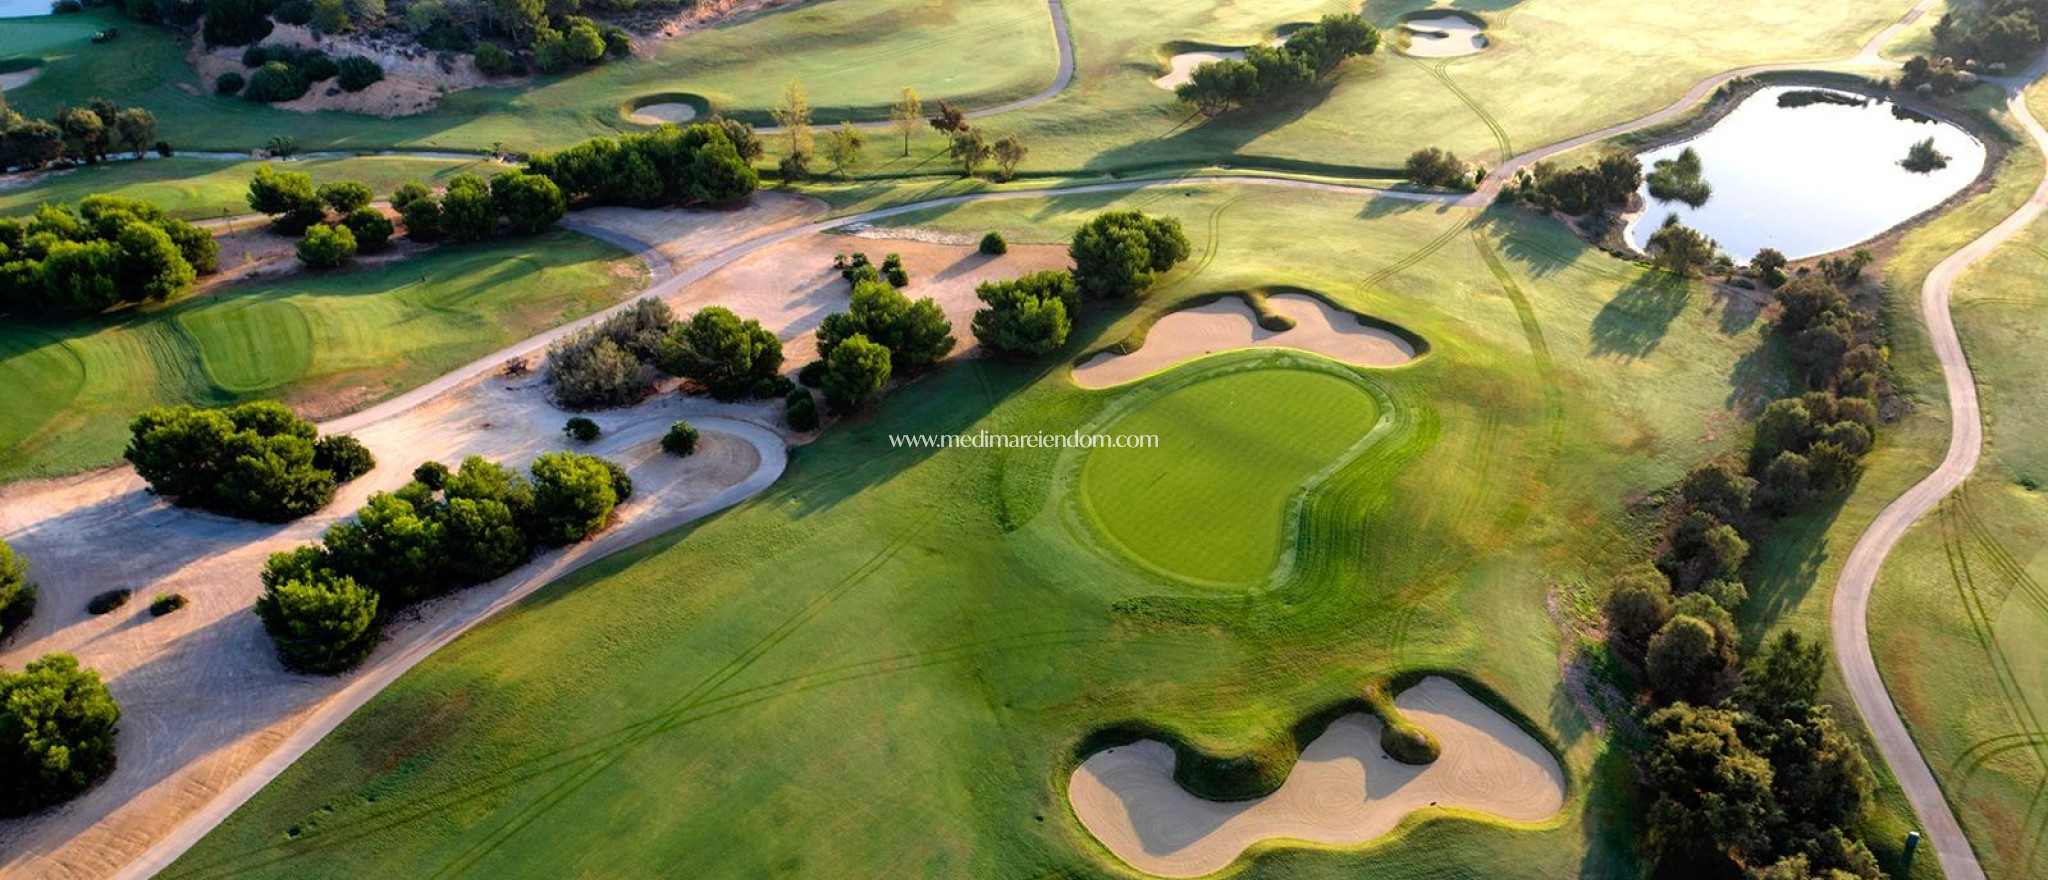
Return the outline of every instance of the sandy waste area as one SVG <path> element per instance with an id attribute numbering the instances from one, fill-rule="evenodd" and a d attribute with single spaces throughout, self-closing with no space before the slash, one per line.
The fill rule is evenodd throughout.
<path id="1" fill-rule="evenodd" d="M 1085 388 L 1103 388 L 1132 381 L 1199 357 L 1235 349 L 1276 347 L 1304 350 L 1362 366 L 1396 366 L 1413 360 L 1417 353 L 1408 342 L 1392 332 L 1360 323 L 1355 317 L 1311 296 L 1299 294 L 1275 294 L 1266 299 L 1269 308 L 1294 320 L 1295 327 L 1280 332 L 1262 328 L 1248 303 L 1235 295 L 1208 304 L 1167 314 L 1150 328 L 1141 347 L 1129 353 L 1103 352 L 1073 368 L 1073 381 Z"/>

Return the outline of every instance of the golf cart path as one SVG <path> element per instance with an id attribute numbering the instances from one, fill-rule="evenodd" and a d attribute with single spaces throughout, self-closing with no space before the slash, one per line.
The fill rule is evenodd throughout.
<path id="1" fill-rule="evenodd" d="M 1944 377 L 1950 409 L 1950 444 L 1941 465 L 1881 511 L 1862 533 L 1839 574 L 1830 609 L 1831 633 L 1850 691 L 1882 756 L 1919 814 L 1948 880 L 1981 880 L 1986 876 L 1923 755 L 1919 752 L 1880 675 L 1870 644 L 1868 612 L 1875 581 L 1888 555 L 1913 524 L 1966 481 L 1980 460 L 1983 442 L 1983 424 L 1975 380 L 1953 321 L 1950 303 L 1953 285 L 1969 268 L 2023 231 L 2048 209 L 2048 176 L 2044 176 L 2026 202 L 1992 229 L 1942 261 L 1927 276 L 1921 290 L 1921 313 Z M 2018 78 L 1997 82 L 2007 88 L 2007 110 L 2038 149 L 2048 153 L 2048 131 L 2031 115 L 2023 91 L 2048 68 L 2048 59 L 2042 59 Z"/>

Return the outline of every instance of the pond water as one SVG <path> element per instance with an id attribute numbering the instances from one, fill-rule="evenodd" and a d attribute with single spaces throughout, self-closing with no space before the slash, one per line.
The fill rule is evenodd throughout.
<path id="1" fill-rule="evenodd" d="M 1779 106 L 1780 94 L 1817 90 L 1807 87 L 1768 87 L 1747 98 L 1708 131 L 1692 139 L 1640 155 L 1646 174 L 1657 160 L 1675 158 L 1687 146 L 1695 150 L 1703 161 L 1703 177 L 1712 187 L 1711 197 L 1697 209 L 1680 202 L 1660 202 L 1641 190 L 1646 209 L 1629 224 L 1626 238 L 1640 250 L 1669 214 L 1714 238 L 1737 262 L 1746 262 L 1761 248 L 1774 247 L 1793 259 L 1843 249 L 1864 241 L 1936 205 L 1971 182 L 1986 163 L 1986 148 L 1960 127 L 1908 113 L 1895 114 L 1893 104 L 1875 99 L 1859 106 L 1823 102 L 1791 107 Z M 1915 142 L 1930 138 L 1949 159 L 1946 168 L 1915 174 L 1899 165 Z"/>
<path id="2" fill-rule="evenodd" d="M 51 14 L 51 0 L 0 0 L 0 18 L 6 18 L 47 15 Z"/>

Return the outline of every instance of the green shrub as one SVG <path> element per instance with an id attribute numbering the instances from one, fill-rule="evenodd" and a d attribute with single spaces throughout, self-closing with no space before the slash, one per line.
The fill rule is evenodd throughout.
<path id="1" fill-rule="evenodd" d="M 215 91 L 219 94 L 229 96 L 240 94 L 246 85 L 246 81 L 243 75 L 237 72 L 230 71 L 218 77 L 215 84 Z"/>
<path id="2" fill-rule="evenodd" d="M 699 431 L 687 422 L 679 420 L 673 423 L 661 441 L 661 448 L 669 454 L 679 457 L 687 457 L 695 452 L 700 438 Z"/>
<path id="3" fill-rule="evenodd" d="M 279 23 L 301 26 L 308 25 L 312 20 L 313 12 L 310 0 L 286 0 L 276 7 L 272 14 L 273 20 Z"/>
<path id="4" fill-rule="evenodd" d="M 515 75 L 520 72 L 519 66 L 512 56 L 502 48 L 494 44 L 484 43 L 477 48 L 474 55 L 474 63 L 479 72 L 488 77 L 499 77 Z"/>
<path id="5" fill-rule="evenodd" d="M 976 295 L 986 305 L 974 315 L 972 328 L 977 340 L 986 348 L 998 354 L 1037 356 L 1053 351 L 1065 344 L 1071 329 L 1072 311 L 1078 308 L 1079 295 L 1071 274 L 1063 271 L 1049 270 L 1030 274 L 1014 280 L 985 282 L 977 287 Z"/>
<path id="6" fill-rule="evenodd" d="M 330 267 L 337 266 L 353 257 L 357 250 L 357 243 L 351 230 L 345 226 L 316 225 L 307 229 L 305 237 L 295 246 L 299 259 L 309 265 L 317 267 Z"/>
<path id="7" fill-rule="evenodd" d="M 424 195 L 409 200 L 399 209 L 407 237 L 417 242 L 429 243 L 441 240 L 446 235 L 442 220 L 442 208 L 440 200 L 430 195 Z"/>
<path id="8" fill-rule="evenodd" d="M 324 53 L 315 51 L 303 55 L 298 66 L 299 71 L 309 83 L 323 82 L 337 77 L 341 70 L 336 61 Z"/>
<path id="9" fill-rule="evenodd" d="M 824 361 L 820 359 L 808 363 L 798 371 L 797 380 L 799 384 L 812 388 L 821 388 L 825 372 L 827 367 Z"/>
<path id="10" fill-rule="evenodd" d="M 795 387 L 795 383 L 783 376 L 777 375 L 764 378 L 756 382 L 751 390 L 751 396 L 757 400 L 786 397 Z"/>
<path id="11" fill-rule="evenodd" d="M 154 617 L 159 617 L 169 614 L 185 607 L 188 603 L 187 599 L 181 593 L 158 594 L 152 601 L 149 607 L 150 614 Z"/>
<path id="12" fill-rule="evenodd" d="M 337 64 L 337 85 L 346 92 L 359 92 L 384 79 L 384 69 L 375 61 L 367 57 L 359 55 L 352 55 L 342 58 Z"/>
<path id="13" fill-rule="evenodd" d="M 792 430 L 800 432 L 816 431 L 820 423 L 820 415 L 813 396 L 805 389 L 796 389 L 790 396 L 786 405 L 785 416 L 787 423 Z"/>
<path id="14" fill-rule="evenodd" d="M 368 205 L 374 198 L 374 192 L 366 185 L 357 181 L 339 180 L 322 184 L 315 190 L 315 197 L 327 208 L 339 215 L 344 215 Z"/>
<path id="15" fill-rule="evenodd" d="M 653 391 L 656 377 L 648 362 L 657 357 L 676 322 L 667 306 L 658 299 L 642 299 L 595 326 L 569 336 L 550 347 L 546 361 L 547 383 L 556 402 L 568 409 L 582 409 L 619 406 L 635 403 Z"/>
<path id="16" fill-rule="evenodd" d="M 438 461 L 428 461 L 416 467 L 412 473 L 413 480 L 434 491 L 439 491 L 445 486 L 450 474 L 449 468 Z"/>
<path id="17" fill-rule="evenodd" d="M 126 604 L 132 594 L 132 590 L 121 588 L 101 592 L 93 596 L 89 601 L 87 607 L 88 612 L 94 615 L 103 615 L 118 609 Z"/>
<path id="18" fill-rule="evenodd" d="M 15 552 L 4 540 L 0 540 L 0 639 L 4 639 L 32 615 L 36 602 L 36 587 L 28 579 L 28 561 Z"/>
<path id="19" fill-rule="evenodd" d="M 21 673 L 0 672 L 0 815 L 19 816 L 67 800 L 86 790 L 113 767 L 118 707 L 96 672 L 80 668 L 75 657 L 67 654 L 49 654 L 28 663 Z"/>
<path id="20" fill-rule="evenodd" d="M 1008 247 L 1007 242 L 1000 232 L 994 231 L 989 231 L 981 239 L 979 245 L 979 252 L 984 255 L 1002 255 L 1007 253 Z"/>
<path id="21" fill-rule="evenodd" d="M 709 306 L 698 311 L 687 320 L 676 323 L 662 342 L 661 361 L 665 371 L 702 384 L 715 396 L 723 400 L 735 400 L 749 393 L 759 383 L 773 379 L 781 368 L 783 357 L 780 339 L 753 319 L 743 320 L 723 306 Z"/>
<path id="22" fill-rule="evenodd" d="M 580 541 L 602 528 L 620 499 L 609 463 L 593 456 L 567 452 L 541 454 L 533 464 L 533 520 L 530 533 L 536 542 L 545 546 L 560 546 Z"/>
<path id="23" fill-rule="evenodd" d="M 891 285 L 878 281 L 856 280 L 848 311 L 826 316 L 817 332 L 819 356 L 829 362 L 840 341 L 854 335 L 860 335 L 885 349 L 890 355 L 892 372 L 907 373 L 928 366 L 952 350 L 955 344 L 950 323 L 934 300 L 928 297 L 914 301 Z"/>
<path id="24" fill-rule="evenodd" d="M 298 69 L 278 61 L 270 61 L 258 68 L 250 77 L 242 94 L 245 99 L 263 103 L 289 102 L 305 95 L 310 87 L 309 81 Z"/>
<path id="25" fill-rule="evenodd" d="M 386 248 L 395 229 L 391 221 L 378 209 L 366 206 L 349 211 L 340 223 L 349 230 L 356 240 L 359 252 L 370 253 L 380 251 Z"/>
<path id="26" fill-rule="evenodd" d="M 323 569 L 310 572 L 304 578 L 294 578 L 267 585 L 254 607 L 285 668 L 296 672 L 331 675 L 353 668 L 369 655 L 379 637 L 378 595 L 349 578 Z"/>
<path id="27" fill-rule="evenodd" d="M 267 47 L 259 44 L 246 47 L 240 57 L 241 64 L 248 68 L 258 68 L 264 65 L 270 58 Z"/>
<path id="28" fill-rule="evenodd" d="M 1156 278 L 1190 256 L 1190 246 L 1179 221 L 1172 218 L 1153 218 L 1134 210 L 1107 211 L 1090 219 L 1075 232 L 1069 247 L 1069 253 L 1075 265 L 1073 274 L 1081 291 L 1089 296 L 1099 298 L 1119 298 L 1131 296 L 1150 287 Z"/>
<path id="29" fill-rule="evenodd" d="M 567 420 L 564 427 L 564 432 L 567 436 L 576 441 L 586 443 L 595 441 L 600 437 L 602 432 L 600 426 L 595 422 L 587 417 L 577 416 Z"/>
<path id="30" fill-rule="evenodd" d="M 352 436 L 344 434 L 322 436 L 313 446 L 313 467 L 331 472 L 336 482 L 349 482 L 372 470 L 375 465 L 374 457 L 366 447 Z"/>
<path id="31" fill-rule="evenodd" d="M 835 409 L 843 412 L 857 409 L 885 387 L 891 375 L 890 350 L 871 341 L 863 334 L 856 333 L 840 341 L 826 361 L 827 366 L 823 378 L 823 389 L 827 400 Z"/>
<path id="32" fill-rule="evenodd" d="M 317 428 L 280 404 L 269 401 L 254 401 L 223 409 L 200 409 L 188 406 L 154 408 L 140 413 L 131 423 L 131 440 L 124 455 L 156 493 L 184 506 L 198 507 L 220 514 L 266 522 L 285 522 L 318 509 L 331 499 L 338 479 L 332 471 L 314 465 Z"/>

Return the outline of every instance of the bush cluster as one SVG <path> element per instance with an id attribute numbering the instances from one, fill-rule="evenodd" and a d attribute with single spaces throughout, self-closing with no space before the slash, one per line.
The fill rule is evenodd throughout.
<path id="1" fill-rule="evenodd" d="M 659 299 L 643 299 L 596 324 L 556 342 L 548 349 L 545 377 L 555 403 L 571 410 L 622 406 L 635 403 L 653 392 L 658 377 L 654 366 L 671 331 L 676 325 L 672 312 Z"/>
<path id="2" fill-rule="evenodd" d="M 1993 0 L 1987 3 L 1954 7 L 1943 13 L 1932 32 L 1936 42 L 1947 55 L 1989 64 L 2008 65 L 2024 62 L 2040 52 L 2048 38 L 2048 0 Z"/>
<path id="3" fill-rule="evenodd" d="M 892 369 L 896 374 L 907 374 L 929 366 L 950 352 L 956 343 L 949 322 L 935 300 L 928 297 L 914 301 L 887 282 L 863 279 L 854 282 L 848 310 L 826 316 L 816 332 L 818 355 L 829 363 L 835 349 L 848 338 L 860 335 L 888 350 Z"/>
<path id="4" fill-rule="evenodd" d="M 27 222 L 0 218 L 0 302 L 21 317 L 100 311 L 122 302 L 165 299 L 189 288 L 199 275 L 216 271 L 218 246 L 210 234 L 189 223 L 170 217 L 149 202 L 95 194 L 74 205 L 43 204 Z"/>
<path id="5" fill-rule="evenodd" d="M 103 777 L 114 765 L 115 737 L 120 711 L 97 672 L 80 667 L 75 657 L 67 654 L 49 654 L 28 663 L 20 674 L 0 670 L 0 815 L 19 816 L 71 799 Z"/>
<path id="6" fill-rule="evenodd" d="M 742 124 L 713 121 L 680 128 L 666 124 L 650 132 L 590 140 L 558 152 L 536 154 L 526 163 L 528 172 L 550 179 L 570 200 L 599 204 L 646 206 L 685 204 L 727 205 L 746 198 L 758 188 L 758 175 L 748 163 L 747 145 L 733 140 L 739 129 L 756 156 L 760 145 Z"/>
<path id="7" fill-rule="evenodd" d="M 992 230 L 986 233 L 980 240 L 978 248 L 979 252 L 984 255 L 997 256 L 1006 254 L 1008 250 L 1007 242 L 1000 232 Z"/>
<path id="8" fill-rule="evenodd" d="M 777 380 L 783 361 L 782 346 L 777 336 L 752 318 L 743 320 L 724 306 L 709 306 L 697 312 L 687 320 L 674 324 L 662 341 L 659 360 L 665 372 L 694 381 L 722 400 L 736 400 L 753 393 L 762 383 Z"/>
<path id="9" fill-rule="evenodd" d="M 124 147 L 138 156 L 156 141 L 157 122 L 151 111 L 138 107 L 121 108 L 105 98 L 93 98 L 84 105 L 63 107 L 49 120 L 31 119 L 7 108 L 4 100 L 0 100 L 0 170 L 12 168 L 40 168 L 60 160 L 90 163 L 106 159 L 115 147 Z"/>
<path id="10" fill-rule="evenodd" d="M 1467 171 L 1466 164 L 1450 151 L 1436 147 L 1428 147 L 1414 151 L 1405 162 L 1405 176 L 1411 181 L 1420 185 L 1469 191 L 1474 188 L 1473 175 Z"/>
<path id="11" fill-rule="evenodd" d="M 184 506 L 197 507 L 224 515 L 265 522 L 285 522 L 315 511 L 330 501 L 337 485 L 360 475 L 371 467 L 368 452 L 349 437 L 320 438 L 315 426 L 274 401 L 256 401 L 220 409 L 201 409 L 185 405 L 147 409 L 131 421 L 131 440 L 124 455 L 155 493 Z"/>
<path id="12" fill-rule="evenodd" d="M 188 603 L 187 598 L 181 594 L 175 593 L 161 594 L 154 597 L 149 607 L 150 614 L 154 617 L 160 617 L 172 613 L 185 607 Z"/>
<path id="13" fill-rule="evenodd" d="M 1703 162 L 1693 147 L 1685 147 L 1676 158 L 1657 160 L 1647 176 L 1648 190 L 1652 197 L 1665 202 L 1678 201 L 1694 208 L 1704 205 L 1711 196 L 1711 186 L 1703 177 Z"/>
<path id="14" fill-rule="evenodd" d="M 566 420 L 564 427 L 564 434 L 572 440 L 581 443 L 595 442 L 602 435 L 602 429 L 596 422 L 586 417 L 578 416 Z"/>
<path id="15" fill-rule="evenodd" d="M 32 615 L 36 605 L 37 593 L 34 583 L 29 580 L 29 563 L 4 541 L 0 539 L 0 641 L 9 636 Z"/>
<path id="16" fill-rule="evenodd" d="M 132 590 L 124 588 L 118 588 L 101 592 L 90 598 L 86 606 L 89 613 L 97 616 L 106 614 L 125 606 L 132 595 Z"/>
<path id="17" fill-rule="evenodd" d="M 603 459 L 568 451 L 540 455 L 531 466 L 531 477 L 473 455 L 453 471 L 429 462 L 414 472 L 432 477 L 438 488 L 418 479 L 395 492 L 373 494 L 354 519 L 330 527 L 320 542 L 271 556 L 262 575 L 265 589 L 255 608 L 287 669 L 327 675 L 354 667 L 373 649 L 383 619 L 408 604 L 502 576 L 528 561 L 538 549 L 575 543 L 604 528 L 616 506 L 631 497 L 632 485 L 622 468 Z"/>
<path id="18" fill-rule="evenodd" d="M 673 423 L 660 442 L 663 451 L 677 457 L 688 457 L 696 451 L 700 438 L 700 432 L 686 421 L 678 421 Z"/>
<path id="19" fill-rule="evenodd" d="M 1630 569 L 1618 575 L 1603 607 L 1610 641 L 1617 654 L 1641 665 L 1654 700 L 1664 707 L 1649 719 L 1649 745 L 1640 760 L 1650 801 L 1648 841 L 1653 854 L 1666 865 L 1731 876 L 1742 866 L 1770 869 L 1754 876 L 1825 876 L 1875 879 L 1882 876 L 1866 846 L 1854 837 L 1872 787 L 1869 770 L 1857 746 L 1837 729 L 1818 692 L 1826 663 L 1822 647 L 1785 633 L 1743 669 L 1738 655 L 1741 638 L 1731 612 L 1749 598 L 1742 574 L 1754 542 L 1766 538 L 1775 518 L 1799 512 L 1850 488 L 1874 439 L 1878 421 L 1875 400 L 1888 369 L 1867 317 L 1855 311 L 1825 273 L 1803 275 L 1777 291 L 1782 313 L 1771 329 L 1801 354 L 1804 393 L 1769 403 L 1758 420 L 1747 459 L 1709 462 L 1689 472 L 1677 489 L 1674 516 L 1653 566 Z"/>
<path id="20" fill-rule="evenodd" d="M 984 305 L 973 317 L 972 331 L 982 346 L 997 354 L 1021 356 L 1039 356 L 1058 349 L 1066 343 L 1080 303 L 1079 291 L 1070 272 L 1048 270 L 1029 274 L 1013 280 L 985 282 L 977 287 L 976 295 Z"/>
<path id="21" fill-rule="evenodd" d="M 1590 166 L 1559 168 L 1554 163 L 1542 162 L 1523 172 L 1514 186 L 1503 190 L 1504 195 L 1574 216 L 1583 216 L 1626 207 L 1643 182 L 1641 163 L 1635 156 L 1627 154 L 1609 154 Z"/>
<path id="22" fill-rule="evenodd" d="M 1316 23 L 1293 31 L 1281 47 L 1261 45 L 1248 48 L 1243 59 L 1225 59 L 1204 63 L 1193 70 L 1189 81 L 1176 87 L 1175 96 L 1211 116 L 1297 89 L 1332 73 L 1346 58 L 1376 52 L 1382 36 L 1358 14 L 1329 14 Z"/>

